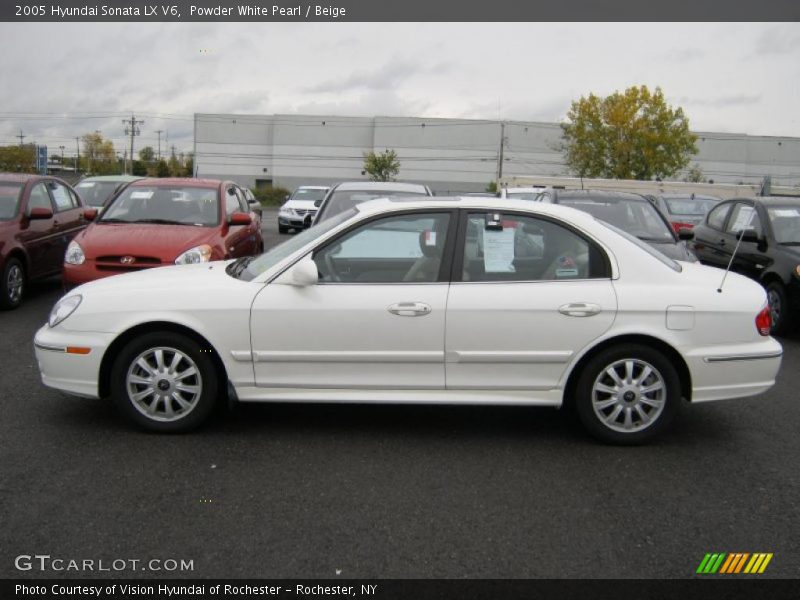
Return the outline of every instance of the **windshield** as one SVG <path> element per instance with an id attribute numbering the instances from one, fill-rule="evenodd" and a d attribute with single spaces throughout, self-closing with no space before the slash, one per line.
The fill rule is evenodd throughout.
<path id="1" fill-rule="evenodd" d="M 425 196 L 425 192 L 415 192 L 384 190 L 371 190 L 367 191 L 351 190 L 340 190 L 333 193 L 323 205 L 318 218 L 318 222 L 324 219 L 328 219 L 352 208 L 361 203 L 378 198 L 384 198 L 390 196 Z"/>
<path id="2" fill-rule="evenodd" d="M 673 198 L 665 197 L 664 200 L 669 213 L 673 215 L 703 216 L 721 200 L 706 198 Z"/>
<path id="3" fill-rule="evenodd" d="M 250 281 L 274 266 L 310 242 L 320 237 L 357 214 L 355 209 L 349 210 L 297 234 L 288 240 L 276 246 L 252 260 L 238 276 L 240 280 Z M 234 273 L 230 270 L 229 275 Z"/>
<path id="4" fill-rule="evenodd" d="M 105 181 L 82 181 L 74 187 L 85 204 L 97 208 L 102 208 L 105 203 L 123 182 Z"/>
<path id="5" fill-rule="evenodd" d="M 220 213 L 217 188 L 210 188 L 171 186 L 132 186 L 123 191 L 104 212 L 98 222 L 176 224 L 183 225 L 212 226 L 219 223 Z"/>
<path id="6" fill-rule="evenodd" d="M 637 237 L 605 221 L 598 219 L 600 223 L 637 246 L 661 262 L 675 271 L 680 272 L 682 271 L 681 266 L 675 261 L 659 251 L 652 246 L 643 242 Z"/>
<path id="7" fill-rule="evenodd" d="M 0 183 L 0 220 L 9 220 L 16 217 L 21 193 L 22 185 L 15 183 Z"/>
<path id="8" fill-rule="evenodd" d="M 794 206 L 769 206 L 767 211 L 776 242 L 780 244 L 795 245 L 800 245 L 800 207 Z"/>
<path id="9" fill-rule="evenodd" d="M 654 207 L 646 200 L 633 200 L 613 198 L 558 198 L 558 203 L 584 211 L 633 235 L 645 241 L 664 242 L 675 242 L 672 232 Z"/>
<path id="10" fill-rule="evenodd" d="M 507 192 L 507 198 L 512 199 L 517 199 L 534 201 L 538 196 L 540 192 L 524 192 L 526 193 L 518 192 Z"/>
<path id="11" fill-rule="evenodd" d="M 311 201 L 322 200 L 327 192 L 327 189 L 309 189 L 297 188 L 292 194 L 289 199 L 294 200 Z"/>

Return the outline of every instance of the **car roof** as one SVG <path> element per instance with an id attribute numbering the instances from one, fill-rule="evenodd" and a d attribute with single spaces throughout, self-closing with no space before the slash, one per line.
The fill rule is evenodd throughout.
<path id="1" fill-rule="evenodd" d="M 755 198 L 755 199 L 765 205 L 773 205 L 796 206 L 800 207 L 800 197 L 784 196 L 767 196 Z M 745 200 L 753 200 L 751 199 L 742 199 Z"/>
<path id="2" fill-rule="evenodd" d="M 180 178 L 144 178 L 131 183 L 131 187 L 148 186 L 175 186 L 205 188 L 217 188 L 222 184 L 222 180 L 212 179 Z"/>
<path id="3" fill-rule="evenodd" d="M 627 192 L 610 191 L 602 190 L 558 190 L 553 196 L 556 202 L 569 199 L 583 199 L 601 201 L 609 199 L 613 199 L 640 202 L 647 201 L 645 197 L 638 194 Z"/>
<path id="4" fill-rule="evenodd" d="M 721 201 L 721 198 L 716 196 L 700 194 L 684 193 L 664 193 L 657 196 L 666 199 L 693 199 L 710 200 Z"/>
<path id="5" fill-rule="evenodd" d="M 363 214 L 374 214 L 405 209 L 449 209 L 458 208 L 495 211 L 518 211 L 559 217 L 577 223 L 591 223 L 597 221 L 591 214 L 573 208 L 546 203 L 536 203 L 524 200 L 506 199 L 494 197 L 460 196 L 433 197 L 393 197 L 379 198 L 358 204 L 354 208 Z"/>
<path id="6" fill-rule="evenodd" d="M 143 179 L 143 177 L 130 175 L 105 175 L 103 176 L 91 176 L 81 179 L 76 185 L 85 182 L 131 182 Z"/>
<path id="7" fill-rule="evenodd" d="M 353 181 L 355 182 L 342 182 L 336 186 L 336 191 L 376 191 L 399 192 L 423 192 L 427 194 L 427 188 L 421 184 L 412 183 L 390 182 Z"/>

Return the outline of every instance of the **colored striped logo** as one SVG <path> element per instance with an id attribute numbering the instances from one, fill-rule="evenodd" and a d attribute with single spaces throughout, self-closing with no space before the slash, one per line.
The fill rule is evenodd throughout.
<path id="1" fill-rule="evenodd" d="M 759 574 L 764 573 L 767 566 L 773 557 L 773 553 L 707 553 L 698 567 L 696 573 L 701 574 Z"/>

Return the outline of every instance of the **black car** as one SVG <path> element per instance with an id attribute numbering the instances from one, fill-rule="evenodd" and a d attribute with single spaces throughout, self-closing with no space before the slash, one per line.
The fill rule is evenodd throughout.
<path id="1" fill-rule="evenodd" d="M 646 197 L 636 194 L 624 192 L 593 190 L 550 190 L 539 195 L 540 201 L 565 205 L 588 213 L 639 238 L 672 259 L 689 262 L 696 262 L 696 258 L 684 240 L 692 239 L 691 231 L 676 233 L 664 215 Z"/>
<path id="2" fill-rule="evenodd" d="M 733 199 L 722 202 L 710 211 L 703 222 L 695 227 L 694 251 L 702 263 L 722 268 L 727 268 L 740 237 L 739 247 L 731 265 L 732 270 L 759 281 L 766 289 L 771 311 L 773 333 L 784 333 L 795 323 L 800 307 L 800 198 L 763 197 L 755 199 Z"/>

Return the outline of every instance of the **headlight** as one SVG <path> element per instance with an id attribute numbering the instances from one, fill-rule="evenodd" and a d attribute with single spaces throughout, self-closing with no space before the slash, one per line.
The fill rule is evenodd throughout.
<path id="1" fill-rule="evenodd" d="M 797 265 L 795 268 L 794 273 L 796 276 L 800 277 L 800 265 Z"/>
<path id="2" fill-rule="evenodd" d="M 279 214 L 287 215 L 291 215 L 295 214 L 293 209 L 288 207 L 282 206 L 279 210 Z"/>
<path id="3" fill-rule="evenodd" d="M 211 246 L 205 244 L 203 245 L 197 246 L 186 251 L 180 255 L 175 260 L 175 264 L 193 264 L 207 262 L 210 260 L 212 250 Z"/>
<path id="4" fill-rule="evenodd" d="M 70 243 L 67 248 L 64 259 L 65 263 L 73 265 L 82 265 L 85 261 L 85 255 L 81 247 L 77 242 L 73 240 Z"/>
<path id="5" fill-rule="evenodd" d="M 51 311 L 48 319 L 48 323 L 51 328 L 56 326 L 70 316 L 78 307 L 82 300 L 82 295 L 71 295 L 63 298 L 57 302 Z"/>

